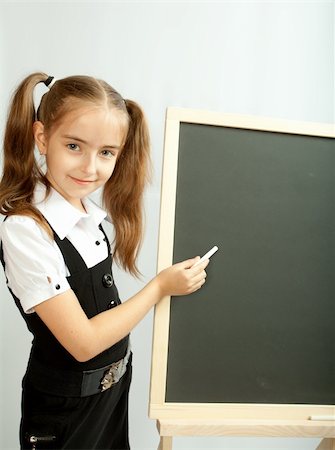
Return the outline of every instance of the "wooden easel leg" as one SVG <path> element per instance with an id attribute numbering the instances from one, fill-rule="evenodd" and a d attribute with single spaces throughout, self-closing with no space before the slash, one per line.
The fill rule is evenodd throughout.
<path id="1" fill-rule="evenodd" d="M 172 437 L 168 436 L 160 436 L 160 441 L 159 445 L 158 450 L 172 450 Z"/>
<path id="2" fill-rule="evenodd" d="M 335 450 L 335 439 L 330 438 L 326 438 L 322 440 L 320 444 L 317 448 L 316 450 Z"/>

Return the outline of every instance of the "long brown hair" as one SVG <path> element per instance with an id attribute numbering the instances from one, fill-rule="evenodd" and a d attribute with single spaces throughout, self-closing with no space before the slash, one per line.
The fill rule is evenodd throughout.
<path id="1" fill-rule="evenodd" d="M 33 206 L 33 194 L 37 182 L 44 183 L 49 194 L 50 184 L 40 169 L 35 159 L 34 152 L 35 145 L 33 131 L 33 123 L 37 120 L 42 122 L 47 133 L 60 121 L 65 114 L 86 102 L 104 105 L 117 110 L 125 130 L 126 138 L 112 175 L 103 188 L 103 203 L 113 222 L 115 231 L 114 244 L 114 255 L 123 268 L 135 275 L 139 274 L 136 261 L 143 234 L 142 202 L 144 189 L 148 178 L 150 164 L 148 127 L 143 113 L 138 104 L 130 100 L 124 100 L 121 95 L 106 82 L 92 77 L 84 76 L 72 76 L 56 81 L 47 93 L 43 96 L 36 112 L 34 105 L 34 89 L 37 84 L 48 80 L 48 75 L 42 72 L 31 74 L 22 81 L 15 92 L 10 106 L 4 138 L 4 155 L 3 174 L 0 183 L 0 213 L 7 216 L 17 214 L 30 216 L 50 233 L 50 229 L 41 213 Z"/>

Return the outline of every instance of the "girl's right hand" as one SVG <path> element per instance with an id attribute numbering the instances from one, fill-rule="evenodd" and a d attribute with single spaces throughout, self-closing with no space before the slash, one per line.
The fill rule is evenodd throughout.
<path id="1" fill-rule="evenodd" d="M 205 269 L 209 263 L 209 259 L 204 261 L 195 267 L 192 266 L 200 259 L 200 256 L 175 264 L 168 268 L 163 270 L 156 276 L 156 280 L 159 284 L 162 296 L 173 296 L 186 295 L 196 291 L 205 283 L 206 275 Z"/>

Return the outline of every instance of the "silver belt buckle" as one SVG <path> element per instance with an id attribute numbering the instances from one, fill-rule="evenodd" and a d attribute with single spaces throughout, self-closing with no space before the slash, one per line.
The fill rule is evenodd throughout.
<path id="1" fill-rule="evenodd" d="M 119 381 L 118 372 L 123 360 L 114 363 L 106 370 L 100 383 L 101 387 L 101 392 L 102 392 L 108 389 L 114 384 Z"/>

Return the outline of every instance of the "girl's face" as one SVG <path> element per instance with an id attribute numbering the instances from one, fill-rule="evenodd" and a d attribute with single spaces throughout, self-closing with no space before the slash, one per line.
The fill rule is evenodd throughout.
<path id="1" fill-rule="evenodd" d="M 118 110 L 86 105 L 67 113 L 60 122 L 47 135 L 41 122 L 35 122 L 34 127 L 35 140 L 41 154 L 45 155 L 47 168 L 46 176 L 53 188 L 59 192 L 67 201 L 80 210 L 84 209 L 81 200 L 105 184 L 112 174 L 125 137 L 124 119 Z"/>

